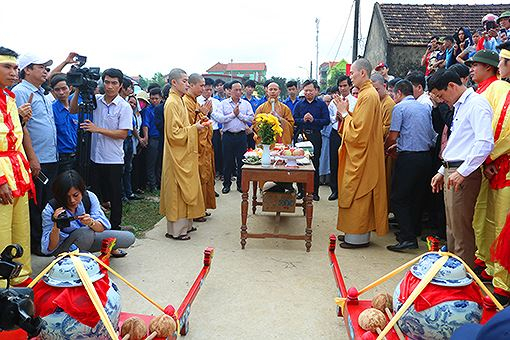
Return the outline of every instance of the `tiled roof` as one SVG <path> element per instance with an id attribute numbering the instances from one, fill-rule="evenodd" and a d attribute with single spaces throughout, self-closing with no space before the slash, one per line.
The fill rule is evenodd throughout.
<path id="1" fill-rule="evenodd" d="M 492 13 L 498 16 L 503 12 L 510 9 L 510 4 L 470 5 L 457 4 L 455 5 L 442 5 L 434 4 L 416 5 L 388 3 L 382 4 L 376 3 L 374 7 L 374 11 L 380 10 L 386 28 L 388 33 L 388 43 L 396 45 L 426 45 L 432 35 L 446 36 L 447 35 L 453 35 L 459 27 L 467 27 L 472 31 L 482 28 L 481 20 L 487 13 Z"/>
<path id="2" fill-rule="evenodd" d="M 266 64 L 264 63 L 232 63 L 224 64 L 217 62 L 219 63 L 217 63 L 207 70 L 207 72 L 219 72 L 240 71 L 262 71 L 266 70 Z"/>

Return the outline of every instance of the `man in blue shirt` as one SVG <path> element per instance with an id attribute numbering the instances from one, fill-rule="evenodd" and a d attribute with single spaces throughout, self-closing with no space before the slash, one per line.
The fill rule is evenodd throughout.
<path id="1" fill-rule="evenodd" d="M 241 98 L 249 102 L 252 107 L 253 112 L 255 112 L 259 104 L 259 99 L 255 96 L 253 94 L 256 85 L 255 81 L 251 80 L 247 80 L 244 85 L 245 93 L 245 95 Z M 253 131 L 249 132 L 247 130 L 247 144 L 248 148 L 255 149 L 255 144 L 254 135 Z M 251 124 L 247 125 L 251 128 Z"/>
<path id="2" fill-rule="evenodd" d="M 76 151 L 77 141 L 78 119 L 78 114 L 72 114 L 69 112 L 70 102 L 69 104 L 70 89 L 67 83 L 65 74 L 56 74 L 51 77 L 50 84 L 52 93 L 56 100 L 52 104 L 53 111 L 57 132 L 57 148 L 59 156 L 58 165 L 58 173 L 61 173 L 65 171 L 75 169 L 76 165 Z"/>
<path id="3" fill-rule="evenodd" d="M 48 68 L 53 61 L 31 54 L 26 54 L 19 57 L 18 62 L 22 81 L 13 88 L 16 98 L 17 107 L 31 101 L 32 117 L 27 123 L 24 132 L 25 136 L 23 143 L 31 168 L 36 190 L 36 205 L 32 199 L 29 203 L 31 231 L 31 248 L 33 253 L 40 253 L 40 243 L 42 230 L 41 213 L 47 202 L 52 198 L 51 185 L 57 174 L 58 167 L 57 150 L 57 134 L 51 102 L 45 96 L 45 92 L 41 85 L 48 79 Z M 46 185 L 36 179 L 41 171 L 50 181 Z"/>
<path id="4" fill-rule="evenodd" d="M 292 113 L 294 114 L 294 110 L 295 106 L 299 100 L 297 96 L 299 91 L 297 82 L 293 80 L 291 80 L 286 83 L 287 91 L 289 95 L 288 98 L 284 101 L 282 102 L 290 108 Z"/>
<path id="5" fill-rule="evenodd" d="M 162 97 L 161 88 L 153 88 L 150 92 L 150 98 L 151 104 L 142 110 L 142 126 L 144 138 L 147 144 L 146 153 L 147 176 L 148 188 L 149 191 L 154 192 L 160 185 L 160 180 L 161 174 L 156 166 L 158 156 L 160 133 L 156 125 L 154 108 L 161 103 Z"/>
<path id="6" fill-rule="evenodd" d="M 393 173 L 390 201 L 391 206 L 400 227 L 400 232 L 397 237 L 398 244 L 386 246 L 389 251 L 401 251 L 405 249 L 414 249 L 418 248 L 416 237 L 420 235 L 421 231 L 422 200 L 427 190 L 431 171 L 432 161 L 431 150 L 434 146 L 437 135 L 433 129 L 431 113 L 431 109 L 428 105 L 419 103 L 413 96 L 413 84 L 407 80 L 401 80 L 394 87 L 394 96 L 396 104 L 393 110 L 390 131 L 385 143 L 385 151 L 390 155 L 398 153 Z"/>
<path id="7" fill-rule="evenodd" d="M 323 101 L 316 98 L 320 90 L 319 86 L 315 80 L 306 80 L 303 84 L 305 99 L 297 103 L 294 110 L 294 116 L 296 128 L 295 135 L 302 133 L 306 139 L 312 143 L 314 148 L 314 155 L 312 158 L 312 162 L 315 168 L 314 183 L 314 188 L 313 199 L 317 201 L 321 200 L 318 194 L 319 184 L 319 162 L 321 154 L 322 142 L 321 129 L 330 123 L 329 113 L 327 105 Z M 299 185 L 299 192 L 296 198 L 300 199 L 304 197 L 303 186 Z"/>
<path id="8" fill-rule="evenodd" d="M 221 101 L 227 98 L 227 96 L 224 89 L 225 81 L 224 81 L 221 79 L 216 79 L 214 82 L 214 88 L 215 94 L 213 97 L 220 101 Z"/>

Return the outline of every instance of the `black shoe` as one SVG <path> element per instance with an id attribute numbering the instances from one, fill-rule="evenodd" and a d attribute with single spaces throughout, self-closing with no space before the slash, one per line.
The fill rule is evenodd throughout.
<path id="1" fill-rule="evenodd" d="M 313 194 L 313 200 L 316 201 L 320 201 L 320 198 L 318 194 Z"/>
<path id="2" fill-rule="evenodd" d="M 131 195 L 127 197 L 127 199 L 132 200 L 139 200 L 143 198 L 141 197 L 140 197 L 135 194 L 131 194 Z"/>
<path id="3" fill-rule="evenodd" d="M 387 249 L 391 251 L 400 252 L 406 249 L 419 249 L 418 244 L 416 240 L 414 241 L 408 241 L 398 242 L 398 243 L 394 245 L 390 245 L 386 247 Z"/>
<path id="4" fill-rule="evenodd" d="M 338 241 L 343 242 L 345 241 L 345 235 L 339 234 L 337 237 Z"/>
<path id="5" fill-rule="evenodd" d="M 223 187 L 222 192 L 224 194 L 228 194 L 230 192 L 230 188 L 226 187 Z"/>
<path id="6" fill-rule="evenodd" d="M 335 192 L 333 192 L 333 194 L 332 192 L 328 198 L 329 201 L 337 200 L 338 198 L 338 194 Z"/>
<path id="7" fill-rule="evenodd" d="M 215 190 L 215 197 L 219 197 L 219 195 Z"/>
<path id="8" fill-rule="evenodd" d="M 240 186 L 237 186 L 237 191 L 240 193 L 242 193 L 242 190 Z"/>
<path id="9" fill-rule="evenodd" d="M 304 193 L 300 192 L 299 191 L 296 195 L 296 199 L 298 200 L 302 200 L 304 197 Z"/>
<path id="10" fill-rule="evenodd" d="M 346 249 L 353 249 L 364 248 L 369 247 L 370 243 L 358 244 L 353 244 L 345 242 L 341 242 L 340 245 L 341 248 Z"/>

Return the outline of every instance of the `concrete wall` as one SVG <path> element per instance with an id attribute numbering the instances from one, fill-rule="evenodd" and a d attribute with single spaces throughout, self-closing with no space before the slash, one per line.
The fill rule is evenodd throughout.
<path id="1" fill-rule="evenodd" d="M 387 61 L 387 43 L 385 30 L 378 10 L 374 12 L 369 30 L 369 33 L 365 47 L 364 57 L 370 61 L 373 67 L 382 61 Z"/>
<path id="2" fill-rule="evenodd" d="M 419 70 L 424 71 L 424 68 L 420 67 L 421 62 L 421 58 L 427 46 L 420 47 L 392 45 L 388 45 L 388 56 L 387 63 L 390 70 L 390 74 L 395 76 L 404 77 L 409 70 Z"/>

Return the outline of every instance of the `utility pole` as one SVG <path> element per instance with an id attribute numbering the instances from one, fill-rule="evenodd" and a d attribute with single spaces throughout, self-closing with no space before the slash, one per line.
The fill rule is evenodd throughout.
<path id="1" fill-rule="evenodd" d="M 359 36 L 358 38 L 359 31 L 359 27 L 360 7 L 360 0 L 354 0 L 355 2 L 355 9 L 354 24 L 353 45 L 352 63 L 357 59 L 358 55 L 358 46 Z"/>
<path id="2" fill-rule="evenodd" d="M 310 80 L 313 79 L 313 73 L 312 71 L 313 67 L 313 63 L 314 62 L 310 61 Z"/>
<path id="3" fill-rule="evenodd" d="M 319 18 L 317 18 L 315 19 L 316 27 L 316 67 L 315 78 L 318 82 L 319 64 L 319 22 L 320 22 Z"/>

